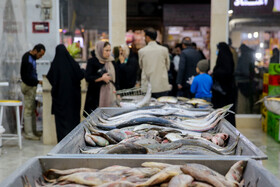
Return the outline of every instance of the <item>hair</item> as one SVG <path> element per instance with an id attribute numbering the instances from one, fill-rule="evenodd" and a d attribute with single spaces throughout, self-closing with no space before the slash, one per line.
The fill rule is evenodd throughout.
<path id="1" fill-rule="evenodd" d="M 155 29 L 151 28 L 148 28 L 144 30 L 146 36 L 149 36 L 152 40 L 156 40 L 157 36 L 157 33 Z"/>
<path id="2" fill-rule="evenodd" d="M 35 51 L 40 52 L 42 50 L 46 51 L 45 46 L 44 45 L 40 43 L 40 44 L 35 45 L 33 49 L 33 50 L 37 50 Z"/>
<path id="3" fill-rule="evenodd" d="M 175 48 L 180 48 L 182 51 L 182 45 L 183 44 L 179 43 L 175 45 Z"/>
<path id="4" fill-rule="evenodd" d="M 193 45 L 191 41 L 192 40 L 183 40 L 182 45 L 184 45 L 188 47 L 193 47 Z"/>
<path id="5" fill-rule="evenodd" d="M 191 41 L 191 37 L 187 36 L 182 38 L 182 42 L 180 43 L 183 43 L 185 41 L 190 41 L 191 43 L 192 39 Z"/>
<path id="6" fill-rule="evenodd" d="M 109 45 L 111 45 L 107 40 L 104 44 L 103 48 L 104 48 Z"/>

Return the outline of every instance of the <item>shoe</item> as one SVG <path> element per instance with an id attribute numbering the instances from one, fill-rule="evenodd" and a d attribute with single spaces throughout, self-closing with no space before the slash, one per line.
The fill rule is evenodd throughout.
<path id="1" fill-rule="evenodd" d="M 40 137 L 38 137 L 33 134 L 24 134 L 25 139 L 32 140 L 40 140 Z"/>

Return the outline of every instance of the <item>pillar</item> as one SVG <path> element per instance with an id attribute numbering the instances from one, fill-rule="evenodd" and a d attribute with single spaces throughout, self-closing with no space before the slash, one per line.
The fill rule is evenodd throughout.
<path id="1" fill-rule="evenodd" d="M 126 0 L 109 0 L 109 40 L 112 46 L 113 47 L 118 45 L 125 44 L 126 22 Z"/>
<path id="2" fill-rule="evenodd" d="M 217 57 L 216 54 L 217 47 L 215 46 L 220 42 L 224 42 L 228 43 L 228 16 L 229 4 L 229 0 L 211 0 L 211 21 L 210 40 L 210 54 L 211 66 L 211 70 L 213 70 L 214 66 L 215 66 Z"/>

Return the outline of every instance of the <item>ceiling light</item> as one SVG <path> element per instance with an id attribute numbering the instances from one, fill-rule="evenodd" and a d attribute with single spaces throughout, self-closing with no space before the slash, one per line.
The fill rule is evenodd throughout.
<path id="1" fill-rule="evenodd" d="M 228 14 L 233 14 L 233 10 L 228 10 Z"/>
<path id="2" fill-rule="evenodd" d="M 254 38 L 258 38 L 259 34 L 258 32 L 254 32 L 253 34 Z"/>
<path id="3" fill-rule="evenodd" d="M 262 41 L 260 44 L 260 48 L 264 48 L 264 43 Z"/>
<path id="4" fill-rule="evenodd" d="M 252 37 L 252 33 L 248 33 L 248 38 L 251 39 Z"/>

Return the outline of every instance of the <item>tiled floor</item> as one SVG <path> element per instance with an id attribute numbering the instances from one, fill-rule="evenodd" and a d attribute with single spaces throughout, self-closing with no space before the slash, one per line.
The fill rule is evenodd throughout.
<path id="1" fill-rule="evenodd" d="M 49 145 L 43 145 L 41 141 L 35 141 L 23 140 L 23 149 L 20 151 L 17 145 L 17 142 L 9 140 L 10 141 L 3 141 L 2 155 L 0 157 L 0 182 L 3 180 L 13 172 L 30 158 L 32 157 L 45 155 L 54 147 Z M 276 143 L 273 139 L 269 137 L 264 133 L 263 133 L 261 129 L 255 128 L 244 128 L 238 130 L 251 141 L 264 152 L 268 156 L 268 160 L 263 161 L 263 166 L 280 179 L 280 159 L 279 161 L 280 153 L 280 144 Z"/>

